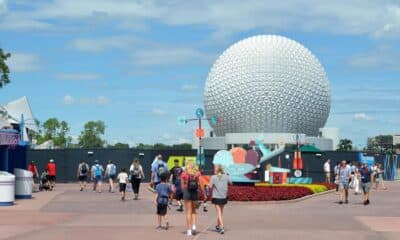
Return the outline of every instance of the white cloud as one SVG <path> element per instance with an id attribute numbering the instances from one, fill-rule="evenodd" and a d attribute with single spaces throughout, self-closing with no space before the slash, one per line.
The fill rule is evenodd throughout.
<path id="1" fill-rule="evenodd" d="M 0 17 L 1 15 L 6 13 L 8 9 L 7 8 L 6 0 L 0 0 Z"/>
<path id="2" fill-rule="evenodd" d="M 107 105 L 111 103 L 111 100 L 108 98 L 103 96 L 93 97 L 84 97 L 76 99 L 72 96 L 68 94 L 66 95 L 65 95 L 63 99 L 63 103 L 66 105 L 78 104 L 79 105 L 91 105 L 102 106 Z"/>
<path id="3" fill-rule="evenodd" d="M 77 39 L 70 43 L 70 47 L 80 51 L 93 52 L 101 52 L 112 49 L 123 49 L 127 48 L 131 46 L 135 46 L 138 40 L 136 38 L 123 36 L 113 36 L 115 37 L 99 38 L 95 38 Z"/>
<path id="4" fill-rule="evenodd" d="M 160 116 L 164 116 L 168 114 L 168 112 L 164 110 L 157 108 L 156 108 L 152 110 L 151 113 L 153 115 Z"/>
<path id="5" fill-rule="evenodd" d="M 13 72 L 31 72 L 39 70 L 41 67 L 41 60 L 39 56 L 35 54 L 29 53 L 11 53 L 11 57 L 7 60 L 8 65 L 9 63 L 10 71 Z"/>
<path id="6" fill-rule="evenodd" d="M 354 120 L 363 121 L 368 121 L 372 120 L 372 117 L 370 116 L 365 113 L 355 113 L 353 117 Z"/>
<path id="7" fill-rule="evenodd" d="M 153 46 L 149 48 L 143 48 L 135 50 L 131 52 L 132 63 L 140 68 L 144 67 L 157 66 L 183 65 L 193 64 L 194 63 L 198 64 L 203 63 L 210 63 L 215 59 L 215 55 L 204 52 L 191 47 L 171 46 Z"/>
<path id="8" fill-rule="evenodd" d="M 186 84 L 182 86 L 181 89 L 183 91 L 197 91 L 199 88 L 199 86 L 194 84 Z"/>
<path id="9" fill-rule="evenodd" d="M 101 76 L 101 75 L 94 73 L 60 73 L 54 76 L 59 80 L 74 81 L 83 81 L 96 80 L 102 77 Z"/>
<path id="10" fill-rule="evenodd" d="M 116 26 L 127 26 L 133 22 L 140 27 L 147 20 L 159 22 L 163 24 L 179 26 L 198 25 L 205 25 L 215 32 L 214 36 L 226 36 L 236 33 L 257 29 L 266 29 L 270 32 L 285 31 L 326 32 L 334 34 L 344 34 L 367 35 L 374 37 L 400 37 L 400 5 L 394 1 L 369 0 L 335 1 L 300 0 L 292 1 L 275 1 L 267 5 L 264 1 L 254 0 L 244 1 L 240 0 L 224 1 L 187 1 L 183 0 L 169 1 L 160 1 L 152 0 L 144 1 L 72 0 L 65 1 L 57 0 L 44 3 L 37 3 L 32 9 L 15 11 L 16 19 L 24 19 L 35 22 L 42 22 L 50 20 L 61 20 L 65 23 L 87 20 L 98 19 L 100 14 L 102 19 L 106 17 L 109 23 L 112 19 Z"/>
<path id="11" fill-rule="evenodd" d="M 63 99 L 63 103 L 66 105 L 70 105 L 74 103 L 75 101 L 75 100 L 71 95 L 67 94 L 68 95 L 65 95 Z"/>
<path id="12" fill-rule="evenodd" d="M 353 57 L 349 61 L 350 66 L 370 70 L 379 70 L 400 71 L 400 51 L 390 46 L 381 46 L 377 48 Z"/>

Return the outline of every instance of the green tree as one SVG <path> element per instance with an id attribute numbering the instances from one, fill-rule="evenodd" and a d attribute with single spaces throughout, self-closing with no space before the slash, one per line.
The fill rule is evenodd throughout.
<path id="1" fill-rule="evenodd" d="M 368 138 L 368 140 L 366 149 L 367 151 L 376 152 L 384 152 L 390 150 L 391 150 L 393 142 L 393 135 L 379 135 L 374 137 Z"/>
<path id="2" fill-rule="evenodd" d="M 350 139 L 341 139 L 339 142 L 338 146 L 337 151 L 351 151 L 353 149 L 352 142 Z"/>
<path id="3" fill-rule="evenodd" d="M 68 123 L 64 121 L 60 121 L 56 118 L 50 118 L 44 122 L 42 128 L 44 129 L 39 131 L 38 135 L 42 135 L 36 140 L 38 140 L 38 144 L 40 144 L 46 141 L 51 140 L 53 141 L 54 145 L 55 146 L 61 148 L 67 147 L 70 144 L 72 140 L 71 136 L 67 136 L 67 135 L 70 130 Z"/>
<path id="4" fill-rule="evenodd" d="M 129 144 L 119 142 L 117 143 L 112 146 L 113 145 L 109 146 L 112 148 L 123 149 L 129 149 Z"/>
<path id="5" fill-rule="evenodd" d="M 84 125 L 84 129 L 81 133 L 79 137 L 79 145 L 84 148 L 100 148 L 104 146 L 106 142 L 102 139 L 102 135 L 104 135 L 106 126 L 105 125 L 103 121 L 89 121 Z"/>
<path id="6" fill-rule="evenodd" d="M 182 143 L 184 144 L 176 144 L 172 145 L 172 149 L 181 150 L 187 150 L 185 149 L 189 150 L 192 149 L 192 145 L 187 143 Z"/>
<path id="7" fill-rule="evenodd" d="M 8 65 L 6 64 L 6 60 L 11 57 L 11 54 L 9 53 L 5 53 L 0 47 L 0 75 L 1 73 L 0 80 L 0 88 L 4 87 L 6 84 L 10 83 L 9 77 L 9 73 L 10 73 Z"/>

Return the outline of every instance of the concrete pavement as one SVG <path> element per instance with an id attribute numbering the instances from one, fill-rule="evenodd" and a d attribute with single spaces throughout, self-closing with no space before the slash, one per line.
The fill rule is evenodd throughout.
<path id="1" fill-rule="evenodd" d="M 122 202 L 118 193 L 94 193 L 88 190 L 81 192 L 76 184 L 60 184 L 56 186 L 56 191 L 34 193 L 34 200 L 21 200 L 14 206 L 0 208 L 0 239 L 11 239 L 15 240 L 36 239 L 44 240 L 49 239 L 80 239 L 89 238 L 98 240 L 105 239 L 179 239 L 286 239 L 316 239 L 320 240 L 329 239 L 381 239 L 396 240 L 400 239 L 400 182 L 387 183 L 388 190 L 372 190 L 371 205 L 367 206 L 362 205 L 362 196 L 350 195 L 350 204 L 344 205 L 337 204 L 338 195 L 331 193 L 293 203 L 278 204 L 230 202 L 227 207 L 224 215 L 226 228 L 226 233 L 222 236 L 213 231 L 215 224 L 215 210 L 211 205 L 208 213 L 199 212 L 198 227 L 200 234 L 190 238 L 185 236 L 185 222 L 183 213 L 176 212 L 174 206 L 169 212 L 171 226 L 170 230 L 156 230 L 156 221 L 155 208 L 152 202 L 153 194 L 146 190 L 147 184 L 142 184 L 141 199 L 137 201 L 132 200 L 132 195 L 128 195 L 129 200 Z"/>

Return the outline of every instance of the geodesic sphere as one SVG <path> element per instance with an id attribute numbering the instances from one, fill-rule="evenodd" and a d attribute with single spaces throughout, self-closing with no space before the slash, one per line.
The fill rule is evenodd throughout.
<path id="1" fill-rule="evenodd" d="M 268 35 L 260 35 L 241 40 L 228 48 L 217 60 L 210 71 L 205 86 L 205 111 L 208 118 L 216 115 L 222 119 L 221 123 L 213 126 L 214 131 L 217 136 L 223 136 L 227 133 L 252 133 L 256 132 L 273 133 L 302 133 L 313 136 L 317 135 L 320 128 L 325 125 L 330 111 L 330 87 L 325 71 L 316 57 L 306 48 L 297 42 L 282 36 Z"/>

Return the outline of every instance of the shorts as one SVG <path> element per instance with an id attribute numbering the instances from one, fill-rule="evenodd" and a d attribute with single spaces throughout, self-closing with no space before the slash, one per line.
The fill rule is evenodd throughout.
<path id="1" fill-rule="evenodd" d="M 56 176 L 54 175 L 48 175 L 48 180 L 52 182 L 55 182 L 56 180 Z"/>
<path id="2" fill-rule="evenodd" d="M 364 193 L 368 193 L 370 191 L 371 183 L 372 182 L 369 182 L 365 183 L 361 183 L 361 187 Z"/>
<path id="3" fill-rule="evenodd" d="M 96 183 L 101 183 L 102 181 L 102 176 L 95 176 L 94 181 Z"/>
<path id="4" fill-rule="evenodd" d="M 183 200 L 197 201 L 199 200 L 198 193 L 197 191 L 189 191 L 186 189 L 184 190 L 183 191 Z"/>
<path id="5" fill-rule="evenodd" d="M 167 212 L 168 205 L 161 204 L 157 204 L 157 215 L 164 216 L 168 213 Z"/>
<path id="6" fill-rule="evenodd" d="M 339 189 L 341 189 L 348 190 L 349 188 L 349 182 L 339 182 Z"/>
<path id="7" fill-rule="evenodd" d="M 125 192 L 126 190 L 127 184 L 125 183 L 119 183 L 119 191 L 121 192 Z"/>
<path id="8" fill-rule="evenodd" d="M 227 204 L 227 198 L 212 198 L 212 203 L 216 205 L 223 205 Z"/>
<path id="9" fill-rule="evenodd" d="M 116 175 L 110 175 L 106 177 L 107 180 L 112 179 L 114 182 L 116 178 Z"/>
<path id="10" fill-rule="evenodd" d="M 85 175 L 81 175 L 83 176 L 79 176 L 78 178 L 80 182 L 87 182 L 87 176 Z"/>
<path id="11" fill-rule="evenodd" d="M 178 183 L 173 184 L 175 185 L 175 192 L 176 200 L 178 200 L 178 201 L 183 199 L 183 193 L 180 182 Z"/>

